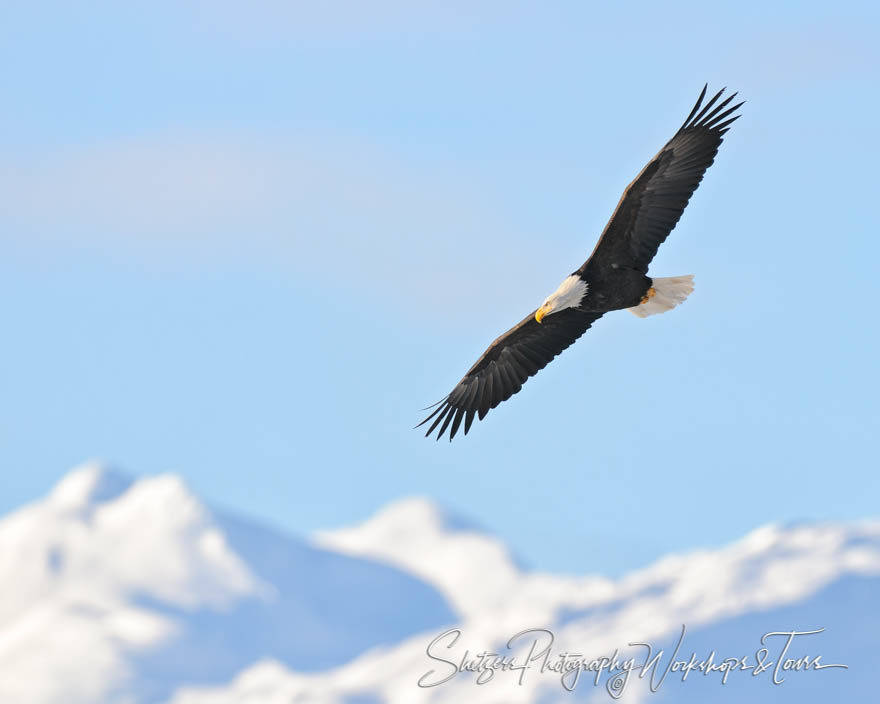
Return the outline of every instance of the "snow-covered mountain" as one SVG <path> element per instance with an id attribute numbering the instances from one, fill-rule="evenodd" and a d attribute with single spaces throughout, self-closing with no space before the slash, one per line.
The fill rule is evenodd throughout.
<path id="1" fill-rule="evenodd" d="M 328 551 L 253 523 L 211 511 L 175 476 L 158 476 L 135 481 L 94 465 L 73 470 L 45 499 L 0 519 L 0 703 L 152 702 L 165 700 L 183 683 L 216 683 L 269 656 L 306 671 L 340 665 L 375 645 L 396 643 L 410 634 L 448 624 L 456 617 L 437 589 L 403 571 L 381 563 Z"/>
<path id="2" fill-rule="evenodd" d="M 564 688 L 579 671 L 553 672 L 564 651 L 581 654 L 567 661 L 588 664 L 620 647 L 623 663 L 628 655 L 643 663 L 646 647 L 626 645 L 640 640 L 665 651 L 654 671 L 659 679 L 686 625 L 677 659 L 743 658 L 753 665 L 765 632 L 826 630 L 794 637 L 785 657 L 822 656 L 819 663 L 850 666 L 775 673 L 781 684 L 773 684 L 774 669 L 730 672 L 724 685 L 718 672 L 671 673 L 654 694 L 634 669 L 619 694 L 623 701 L 869 701 L 880 659 L 874 647 L 880 615 L 880 521 L 763 527 L 728 547 L 670 556 L 620 579 L 560 576 L 524 570 L 500 541 L 421 498 L 394 502 L 363 524 L 298 540 L 257 524 L 210 510 L 174 475 L 133 480 L 93 464 L 73 471 L 44 499 L 0 519 L 0 702 L 47 704 L 106 703 L 239 704 L 522 703 L 609 701 L 613 673 L 582 671 L 573 693 Z M 486 684 L 476 684 L 476 672 L 454 673 L 463 656 L 474 666 L 487 649 L 508 657 L 514 668 L 498 669 Z M 768 636 L 765 662 L 778 660 L 786 636 Z M 546 658 L 534 658 L 527 670 L 514 669 L 549 643 L 554 638 Z M 547 629 L 523 635 L 508 650 L 507 639 L 526 629 Z"/>
<path id="3" fill-rule="evenodd" d="M 393 503 L 359 526 L 335 531 L 318 533 L 315 537 L 318 544 L 343 553 L 386 562 L 412 573 L 438 588 L 463 619 L 497 606 L 499 594 L 516 594 L 522 582 L 522 575 L 508 549 L 501 541 L 481 531 L 472 524 L 441 510 L 427 499 L 413 498 Z"/>

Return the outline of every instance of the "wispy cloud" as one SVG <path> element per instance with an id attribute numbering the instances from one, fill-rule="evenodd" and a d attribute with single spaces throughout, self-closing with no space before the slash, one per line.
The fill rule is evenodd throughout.
<path id="1" fill-rule="evenodd" d="M 527 267 L 526 257 L 517 253 L 516 231 L 448 172 L 426 163 L 421 169 L 369 145 L 317 137 L 272 140 L 223 135 L 160 134 L 99 144 L 9 164 L 0 172 L 0 190 L 3 194 L 2 230 L 22 244 L 64 252 L 69 245 L 96 247 L 160 261 L 171 256 L 204 264 L 235 257 L 273 258 L 299 275 L 411 298 L 415 305 L 460 304 L 476 295 L 489 295 L 495 287 L 483 277 L 487 270 L 521 272 Z"/>

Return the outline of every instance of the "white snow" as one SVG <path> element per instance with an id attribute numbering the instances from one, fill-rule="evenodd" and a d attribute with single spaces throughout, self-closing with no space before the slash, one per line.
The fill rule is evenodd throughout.
<path id="1" fill-rule="evenodd" d="M 506 546 L 496 538 L 462 525 L 426 498 L 408 498 L 388 505 L 374 516 L 358 526 L 316 533 L 315 540 L 319 545 L 345 553 L 383 561 L 409 571 L 439 588 L 463 619 L 496 607 L 499 597 L 517 591 L 522 578 Z"/>
<path id="2" fill-rule="evenodd" d="M 47 497 L 0 519 L 0 701 L 32 704 L 287 704 L 418 703 L 527 704 L 568 701 L 556 677 L 534 676 L 517 686 L 509 673 L 488 686 L 476 686 L 469 674 L 436 688 L 420 689 L 415 682 L 433 666 L 425 651 L 430 640 L 453 625 L 462 631 L 459 650 L 503 649 L 508 637 L 526 628 L 550 628 L 561 648 L 599 655 L 638 639 L 672 646 L 683 623 L 695 633 L 715 627 L 756 640 L 755 619 L 769 629 L 828 626 L 827 647 L 844 648 L 845 638 L 870 638 L 880 597 L 880 521 L 763 526 L 725 547 L 669 556 L 619 579 L 563 576 L 520 569 L 501 540 L 463 523 L 423 497 L 395 501 L 362 524 L 314 535 L 311 545 L 207 508 L 177 476 L 162 475 L 134 481 L 90 463 L 69 473 Z M 877 665 L 877 654 L 849 649 L 845 655 L 861 659 L 862 672 Z M 802 701 L 818 702 L 829 696 L 823 689 L 791 691 Z M 690 685 L 674 692 L 676 702 L 704 701 Z M 751 689 L 744 699 L 755 700 L 755 692 L 782 697 L 788 688 Z M 603 690 L 587 685 L 584 697 L 609 702 Z M 645 688 L 632 688 L 623 701 L 645 701 Z M 810 673 L 817 684 L 830 674 Z M 794 612 L 808 623 L 791 623 Z"/>
<path id="3" fill-rule="evenodd" d="M 495 609 L 468 614 L 459 626 L 472 651 L 488 648 L 499 652 L 507 638 L 526 627 L 551 627 L 560 643 L 576 645 L 579 652 L 602 654 L 635 640 L 665 642 L 671 649 L 683 623 L 691 630 L 705 626 L 802 602 L 832 582 L 848 576 L 880 576 L 880 520 L 852 524 L 808 524 L 788 528 L 772 525 L 761 527 L 726 548 L 670 556 L 614 582 L 536 574 L 519 575 L 518 591 L 496 594 Z M 517 687 L 508 676 L 508 686 L 476 686 L 471 678 L 460 675 L 451 683 L 432 689 L 419 689 L 414 683 L 433 666 L 424 649 L 438 631 L 409 639 L 394 648 L 369 652 L 339 669 L 307 676 L 275 663 L 260 662 L 223 687 L 181 689 L 172 704 L 255 704 L 259 701 L 298 702 L 346 702 L 368 692 L 374 698 L 367 701 L 451 704 L 461 701 L 477 704 L 544 702 L 565 694 L 555 678 L 536 677 Z M 388 535 L 388 513 L 384 512 L 361 527 L 346 529 L 340 542 L 374 555 L 385 551 L 372 540 Z M 390 550 L 395 561 L 425 573 L 426 557 L 410 544 L 405 551 Z M 647 692 L 634 686 L 624 701 L 643 701 Z M 432 553 L 443 538 L 433 529 L 426 532 Z M 599 688 L 596 701 L 613 701 Z M 794 628 L 785 622 L 769 627 Z M 754 633 L 755 644 L 764 631 Z M 270 692 L 279 699 L 263 699 Z M 386 530 L 377 531 L 377 520 Z"/>
<path id="4" fill-rule="evenodd" d="M 123 477 L 92 464 L 71 471 L 44 501 L 24 508 L 0 520 L 0 701 L 59 702 L 95 701 L 125 680 L 128 669 L 124 652 L 161 644 L 175 635 L 176 625 L 166 617 L 137 605 L 138 598 L 151 597 L 182 608 L 221 607 L 245 596 L 261 594 L 265 586 L 228 547 L 203 506 L 190 495 L 178 477 L 160 476 L 142 480 L 133 485 Z"/>
<path id="5" fill-rule="evenodd" d="M 0 519 L 0 701 L 57 704 L 153 701 L 168 694 L 181 681 L 215 681 L 227 678 L 268 652 L 310 668 L 342 662 L 374 644 L 398 638 L 422 626 L 449 622 L 455 617 L 436 590 L 394 569 L 316 549 L 260 526 L 212 512 L 176 476 L 162 475 L 133 481 L 93 463 L 73 470 L 43 499 Z M 351 613 L 327 604 L 326 599 L 373 612 L 360 628 L 351 625 Z M 230 544 L 236 541 L 247 550 L 244 556 Z"/>

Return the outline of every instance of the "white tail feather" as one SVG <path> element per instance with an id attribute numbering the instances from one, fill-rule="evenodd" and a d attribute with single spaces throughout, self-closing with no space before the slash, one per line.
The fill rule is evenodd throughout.
<path id="1" fill-rule="evenodd" d="M 628 309 L 632 314 L 642 318 L 668 311 L 683 302 L 693 290 L 693 275 L 675 276 L 677 277 L 652 278 L 654 294 L 647 302 Z"/>

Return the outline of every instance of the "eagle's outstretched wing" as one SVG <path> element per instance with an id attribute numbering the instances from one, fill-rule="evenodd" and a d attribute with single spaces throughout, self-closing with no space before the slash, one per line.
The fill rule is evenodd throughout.
<path id="1" fill-rule="evenodd" d="M 453 439 L 464 419 L 464 432 L 466 435 L 476 415 L 482 420 L 488 411 L 518 392 L 524 383 L 580 337 L 603 314 L 585 312 L 571 308 L 547 317 L 539 324 L 535 319 L 535 310 L 518 324 L 496 339 L 446 397 L 436 405 L 435 410 L 416 427 L 435 419 L 425 434 L 430 435 L 439 424 L 438 441 L 449 426 L 449 440 Z"/>
<path id="2" fill-rule="evenodd" d="M 736 92 L 716 105 L 724 90 L 720 91 L 701 109 L 706 90 L 705 85 L 695 106 L 681 128 L 647 165 L 626 189 L 591 256 L 577 272 L 589 279 L 590 272 L 613 265 L 631 267 L 645 273 L 660 246 L 674 228 L 707 169 L 713 163 L 724 134 L 740 115 L 732 115 L 744 102 L 728 107 Z"/>

